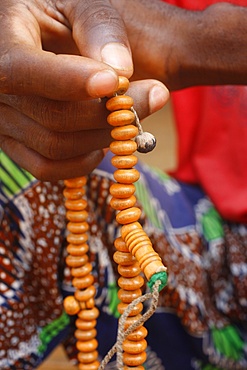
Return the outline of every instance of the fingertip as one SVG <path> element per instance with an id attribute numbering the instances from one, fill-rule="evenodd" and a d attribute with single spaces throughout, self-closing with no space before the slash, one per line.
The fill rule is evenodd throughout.
<path id="1" fill-rule="evenodd" d="M 118 77 L 116 73 L 112 70 L 108 69 L 110 70 L 102 70 L 93 74 L 88 80 L 87 84 L 87 88 L 88 92 L 91 97 L 96 98 L 100 97 L 107 96 L 115 91 L 116 91 L 118 84 Z"/>
<path id="2" fill-rule="evenodd" d="M 130 78 L 133 73 L 133 63 L 131 53 L 129 49 L 124 45 L 120 43 L 115 42 L 111 42 L 106 44 L 105 44 L 101 50 L 101 54 L 102 62 L 103 62 L 109 65 L 116 70 L 118 74 L 124 76 L 128 78 Z"/>
<path id="3" fill-rule="evenodd" d="M 166 87 L 166 86 L 160 83 L 153 86 L 149 93 L 149 103 L 150 113 L 154 113 L 164 107 L 167 102 L 168 102 L 170 95 L 169 91 Z"/>

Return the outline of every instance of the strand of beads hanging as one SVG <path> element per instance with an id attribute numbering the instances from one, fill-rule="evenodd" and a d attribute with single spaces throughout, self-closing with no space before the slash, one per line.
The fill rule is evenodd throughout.
<path id="1" fill-rule="evenodd" d="M 91 273 L 92 267 L 87 253 L 89 248 L 87 243 L 88 237 L 87 232 L 89 227 L 87 221 L 88 214 L 87 211 L 87 202 L 84 197 L 85 191 L 86 177 L 81 177 L 64 181 L 65 187 L 64 192 L 66 212 L 66 217 L 68 221 L 67 228 L 68 232 L 67 239 L 68 244 L 67 249 L 68 255 L 66 259 L 66 263 L 70 268 L 72 278 L 72 282 L 75 292 L 73 296 L 69 296 L 64 299 L 64 307 L 67 314 L 72 315 L 78 315 L 75 323 L 76 327 L 75 336 L 77 340 L 76 344 L 78 351 L 79 370 L 97 370 L 100 364 L 98 360 L 98 350 L 97 352 L 98 343 L 96 337 L 97 333 L 95 328 L 97 319 L 99 312 L 95 304 L 94 298 L 96 291 L 94 284 L 94 278 Z"/>
<path id="2" fill-rule="evenodd" d="M 120 288 L 119 295 L 121 302 L 118 307 L 120 313 L 122 314 L 133 299 L 141 295 L 141 288 L 144 282 L 140 272 L 144 272 L 149 282 L 151 281 L 151 290 L 157 279 L 161 280 L 160 289 L 165 286 L 167 277 L 165 268 L 158 254 L 154 251 L 150 240 L 138 222 L 142 211 L 136 206 L 135 189 L 134 183 L 139 179 L 140 175 L 138 171 L 134 168 L 137 162 L 137 158 L 134 154 L 138 147 L 136 139 L 140 133 L 140 123 L 136 113 L 133 107 L 133 99 L 125 94 L 129 86 L 129 82 L 125 77 L 120 77 L 118 90 L 115 96 L 108 100 L 106 104 L 107 109 L 112 112 L 108 115 L 107 121 L 113 128 L 111 132 L 112 137 L 115 141 L 111 142 L 110 149 L 114 155 L 111 161 L 113 165 L 117 168 L 114 174 L 115 183 L 110 187 L 110 191 L 112 198 L 110 203 L 113 209 L 117 211 L 116 219 L 121 226 L 122 224 L 121 232 L 122 236 L 114 242 L 117 251 L 114 255 L 114 259 L 118 264 L 118 270 L 121 276 L 119 280 L 119 284 Z M 124 340 L 123 345 L 124 354 L 123 359 L 125 365 L 124 370 L 130 369 L 143 370 L 142 364 L 145 362 L 146 356 L 145 350 L 147 345 L 145 338 L 147 334 L 146 329 L 142 326 L 137 328 Z M 132 310 L 126 323 L 126 327 L 138 320 L 142 310 L 142 304 L 138 303 Z M 142 143 L 143 147 L 151 148 L 149 144 Z"/>

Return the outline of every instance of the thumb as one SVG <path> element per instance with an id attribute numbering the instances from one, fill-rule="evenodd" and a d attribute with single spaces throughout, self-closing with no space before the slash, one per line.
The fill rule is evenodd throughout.
<path id="1" fill-rule="evenodd" d="M 87 0 L 75 1 L 68 0 L 60 3 L 59 9 L 65 16 L 68 20 L 72 28 L 73 37 L 82 56 L 88 57 L 106 63 L 115 69 L 118 74 L 129 78 L 133 73 L 133 65 L 131 53 L 126 31 L 123 21 L 116 9 L 114 9 L 108 0 L 95 0 L 85 1 Z"/>

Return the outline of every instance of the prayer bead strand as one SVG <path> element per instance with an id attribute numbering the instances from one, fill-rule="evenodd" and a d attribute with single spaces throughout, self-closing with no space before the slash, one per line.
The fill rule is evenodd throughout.
<path id="1" fill-rule="evenodd" d="M 88 228 L 86 207 L 88 203 L 83 199 L 85 192 L 84 187 L 86 183 L 86 177 L 78 178 L 64 181 L 65 187 L 64 192 L 66 212 L 66 216 L 68 220 L 67 228 L 68 232 L 67 239 L 68 244 L 67 249 L 68 255 L 66 259 L 66 263 L 70 268 L 71 274 L 73 278 L 72 283 L 75 289 L 74 296 L 69 296 L 65 298 L 64 303 L 65 311 L 70 315 L 77 315 L 75 336 L 77 340 L 78 357 L 79 363 L 79 370 L 97 370 L 99 367 L 97 347 L 98 343 L 96 339 L 97 332 L 95 328 L 99 312 L 95 305 L 94 298 L 96 291 L 94 285 L 94 276 L 91 274 L 92 266 L 88 259 L 87 253 L 89 249 L 87 243 L 88 236 L 87 235 Z"/>

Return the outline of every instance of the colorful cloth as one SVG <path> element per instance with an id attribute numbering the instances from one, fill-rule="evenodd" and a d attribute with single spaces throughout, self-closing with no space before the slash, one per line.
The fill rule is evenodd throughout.
<path id="1" fill-rule="evenodd" d="M 172 93 L 172 97 L 178 140 L 178 168 L 171 174 L 178 180 L 193 184 L 199 184 L 210 197 L 219 213 L 228 220 L 247 223 L 247 189 L 246 185 L 247 179 L 247 153 L 246 149 L 247 137 L 247 86 L 201 86 L 185 89 Z M 223 2 L 218 0 L 165 0 L 165 2 L 191 10 L 202 10 L 213 4 Z M 230 0 L 228 3 L 247 7 L 247 0 Z"/>
<path id="2" fill-rule="evenodd" d="M 246 329 L 247 315 L 247 225 L 225 222 L 217 212 L 211 201 L 199 187 L 178 182 L 160 171 L 141 164 L 137 166 L 142 175 L 136 185 L 138 201 L 142 208 L 141 222 L 168 269 L 168 286 L 161 292 L 158 310 L 146 324 L 148 331 L 148 358 L 144 368 L 148 370 L 186 370 L 247 369 L 247 333 Z M 73 333 L 74 329 L 73 320 L 63 312 L 62 298 L 72 291 L 69 272 L 64 263 L 65 251 L 65 211 L 63 201 L 63 181 L 55 184 L 39 181 L 13 163 L 5 154 L 0 152 L 0 186 L 0 273 L 1 285 L 0 308 L 0 369 L 35 369 L 56 345 L 63 342 L 71 359 L 75 359 L 76 355 Z M 90 254 L 97 290 L 96 303 L 101 312 L 98 322 L 98 337 L 100 354 L 104 356 L 109 348 L 114 344 L 117 325 L 117 271 L 112 256 L 114 252 L 113 242 L 119 231 L 114 212 L 109 205 L 109 188 L 113 180 L 113 170 L 108 157 L 88 178 L 87 187 L 90 233 L 89 242 Z M 108 365 L 108 369 L 116 369 L 114 362 Z"/>

